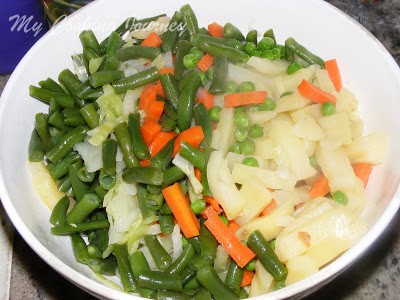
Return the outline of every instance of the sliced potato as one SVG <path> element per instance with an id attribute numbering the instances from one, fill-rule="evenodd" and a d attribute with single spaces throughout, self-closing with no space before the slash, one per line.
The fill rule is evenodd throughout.
<path id="1" fill-rule="evenodd" d="M 319 125 L 314 119 L 310 118 L 303 118 L 296 122 L 293 128 L 293 132 L 297 137 L 314 141 L 318 141 L 324 138 L 324 136 L 325 136 L 323 131 Z"/>
<path id="2" fill-rule="evenodd" d="M 338 95 L 336 99 L 336 112 L 339 113 L 344 112 L 349 113 L 357 109 L 358 107 L 358 102 L 355 97 L 350 91 L 345 88 L 342 88 Z"/>
<path id="3" fill-rule="evenodd" d="M 221 150 L 225 156 L 234 141 L 234 122 L 233 115 L 234 117 L 234 112 L 233 108 L 224 108 L 219 115 L 220 120 L 216 129 L 214 130 L 211 145 L 211 147 L 217 150 Z"/>
<path id="4" fill-rule="evenodd" d="M 289 64 L 287 61 L 283 60 L 271 60 L 269 59 L 253 56 L 248 60 L 247 65 L 253 68 L 259 72 L 267 75 L 272 76 L 287 74 L 287 68 Z"/>
<path id="5" fill-rule="evenodd" d="M 274 92 L 278 97 L 284 93 L 285 92 L 297 92 L 297 88 L 299 84 L 300 84 L 302 80 L 307 80 L 309 81 L 314 77 L 316 68 L 313 64 L 311 66 L 302 69 L 293 74 L 289 75 L 282 75 L 274 78 Z"/>
<path id="6" fill-rule="evenodd" d="M 325 141 L 335 148 L 344 145 L 349 145 L 352 141 L 352 134 L 350 126 L 350 122 L 346 113 L 344 111 L 343 113 L 339 113 L 323 117 L 318 120 L 318 122 L 325 134 Z"/>
<path id="7" fill-rule="evenodd" d="M 253 70 L 235 65 L 230 63 L 228 66 L 228 80 L 233 81 L 239 84 L 244 81 L 249 81 L 253 82 L 257 90 L 262 90 L 273 91 L 274 83 L 274 79 L 258 72 Z"/>
<path id="8" fill-rule="evenodd" d="M 351 162 L 352 163 L 365 162 L 373 165 L 382 164 L 384 163 L 386 158 L 389 146 L 388 137 L 384 134 L 379 132 L 375 132 L 366 136 L 360 137 L 356 139 L 349 145 L 344 147 L 344 151 L 348 156 Z"/>
<path id="9" fill-rule="evenodd" d="M 276 111 L 259 111 L 251 112 L 251 111 L 247 113 L 250 118 L 252 124 L 263 124 L 267 122 L 276 117 L 277 113 Z"/>
<path id="10" fill-rule="evenodd" d="M 352 137 L 353 140 L 362 136 L 363 134 L 363 122 L 359 115 L 357 111 L 352 111 L 354 112 L 348 113 L 348 117 L 350 121 L 350 125 L 351 129 Z"/>
<path id="11" fill-rule="evenodd" d="M 292 94 L 281 98 L 276 101 L 276 107 L 274 111 L 279 112 L 285 112 L 290 111 L 297 110 L 306 106 L 310 104 L 311 100 L 308 99 L 301 95 L 297 92 L 295 92 Z"/>
<path id="12" fill-rule="evenodd" d="M 302 280 L 315 273 L 319 271 L 318 265 L 316 263 L 313 258 L 306 254 L 298 256 L 292 258 L 287 261 L 286 265 L 288 272 L 286 279 L 286 286 Z"/>
<path id="13" fill-rule="evenodd" d="M 254 139 L 255 145 L 255 151 L 254 155 L 261 158 L 266 159 L 273 159 L 274 157 L 274 147 L 272 143 L 269 139 L 265 138 L 260 138 L 258 139 Z"/>
<path id="14" fill-rule="evenodd" d="M 323 117 L 320 104 L 312 104 L 310 105 L 302 108 L 298 110 L 292 112 L 291 115 L 292 118 L 295 123 L 301 120 L 302 119 L 311 118 L 317 121 L 318 120 Z"/>
<path id="15" fill-rule="evenodd" d="M 261 262 L 257 260 L 256 262 L 255 271 L 255 275 L 253 279 L 252 283 L 250 287 L 249 297 L 254 297 L 262 295 L 267 293 L 271 291 L 272 287 L 273 278 L 270 273 L 266 271 Z"/>
<path id="16" fill-rule="evenodd" d="M 301 141 L 303 145 L 305 150 L 308 157 L 310 157 L 314 155 L 317 143 L 318 142 L 306 139 L 301 139 Z"/>
<path id="17" fill-rule="evenodd" d="M 321 69 L 317 68 L 315 72 L 315 73 L 317 84 L 321 90 L 322 90 L 328 93 L 335 93 L 336 91 L 334 86 L 326 69 Z"/>

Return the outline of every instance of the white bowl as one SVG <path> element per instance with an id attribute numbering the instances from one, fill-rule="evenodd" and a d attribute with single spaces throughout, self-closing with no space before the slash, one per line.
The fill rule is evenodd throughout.
<path id="1" fill-rule="evenodd" d="M 394 60 L 382 45 L 366 30 L 344 13 L 323 1 L 311 0 L 295 0 L 279 1 L 249 0 L 245 2 L 226 0 L 202 0 L 191 3 L 202 26 L 215 21 L 222 23 L 229 21 L 237 25 L 244 31 L 255 28 L 261 31 L 273 27 L 279 42 L 283 42 L 285 38 L 292 36 L 325 59 L 338 58 L 345 86 L 355 93 L 360 103 L 360 113 L 366 124 L 365 132 L 379 130 L 387 133 L 390 139 L 390 151 L 387 164 L 374 169 L 367 189 L 368 205 L 363 215 L 370 223 L 370 230 L 358 243 L 336 260 L 309 278 L 281 290 L 259 297 L 266 299 L 300 298 L 318 289 L 350 266 L 381 234 L 395 214 L 400 204 L 398 186 L 400 178 L 400 123 L 398 119 L 400 87 L 400 71 Z M 28 86 L 48 77 L 57 78 L 58 73 L 65 68 L 72 68 L 70 54 L 82 51 L 78 36 L 81 30 L 92 28 L 100 40 L 131 15 L 141 18 L 164 13 L 170 15 L 187 1 L 167 0 L 138 3 L 130 0 L 98 0 L 73 14 L 44 36 L 27 54 L 15 70 L 3 92 L 0 104 L 0 195 L 4 206 L 15 227 L 34 251 L 53 268 L 69 280 L 95 296 L 110 299 L 132 299 L 136 298 L 101 284 L 95 279 L 91 270 L 75 261 L 68 238 L 51 236 L 49 220 L 50 212 L 34 192 L 27 166 L 27 151 L 30 134 L 34 124 L 34 116 L 38 111 L 47 111 L 47 106 L 29 97 Z"/>

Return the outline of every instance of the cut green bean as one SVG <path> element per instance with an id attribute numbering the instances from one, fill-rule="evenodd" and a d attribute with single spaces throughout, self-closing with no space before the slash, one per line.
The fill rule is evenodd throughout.
<path id="1" fill-rule="evenodd" d="M 241 288 L 238 295 L 239 297 L 239 299 L 245 299 L 249 298 L 249 294 L 247 292 L 244 288 Z"/>
<path id="2" fill-rule="evenodd" d="M 218 245 L 218 243 L 214 236 L 211 233 L 204 224 L 204 222 L 201 222 L 199 238 L 201 251 L 201 257 L 212 261 L 216 258 L 216 253 Z"/>
<path id="3" fill-rule="evenodd" d="M 55 180 L 60 178 L 68 173 L 68 169 L 69 165 L 70 165 L 77 162 L 81 159 L 81 157 L 78 152 L 72 151 L 74 152 L 69 153 L 66 157 L 60 160 L 52 166 L 49 170 L 52 177 Z"/>
<path id="4" fill-rule="evenodd" d="M 159 223 L 160 227 L 162 233 L 167 234 L 168 234 L 172 233 L 174 226 L 174 220 L 172 215 L 170 214 L 168 215 L 160 215 L 159 219 Z"/>
<path id="5" fill-rule="evenodd" d="M 235 261 L 232 260 L 229 266 L 227 274 L 225 281 L 225 283 L 235 294 L 239 294 L 240 289 L 241 287 L 241 283 L 243 276 L 244 271 L 237 265 Z"/>
<path id="6" fill-rule="evenodd" d="M 45 150 L 45 151 L 49 151 L 52 147 L 52 144 L 50 139 L 49 128 L 48 119 L 48 115 L 44 113 L 37 113 L 35 116 L 35 126 L 38 134 Z"/>
<path id="7" fill-rule="evenodd" d="M 183 293 L 172 291 L 168 291 L 160 289 L 160 290 L 157 291 L 157 300 L 188 300 L 192 299 L 191 296 L 187 295 Z"/>
<path id="8" fill-rule="evenodd" d="M 200 46 L 202 50 L 211 55 L 214 57 L 218 56 L 225 57 L 229 60 L 235 63 L 245 63 L 247 62 L 249 57 L 248 54 L 238 49 L 219 44 L 215 43 L 205 43 Z"/>
<path id="9" fill-rule="evenodd" d="M 116 274 L 117 263 L 115 258 L 111 256 L 109 256 L 109 257 L 105 259 L 97 258 L 90 258 L 88 265 L 95 273 L 110 276 L 112 276 Z"/>
<path id="10" fill-rule="evenodd" d="M 204 105 L 205 104 L 201 103 L 198 105 L 193 109 L 195 121 L 196 125 L 201 126 L 204 136 L 204 138 L 200 145 L 201 148 L 208 148 L 210 145 L 212 140 L 213 132 L 212 121 L 209 113 L 207 109 Z"/>
<path id="11" fill-rule="evenodd" d="M 166 215 L 170 214 L 168 215 L 172 214 L 172 211 L 168 205 L 167 202 L 164 202 L 162 206 L 159 211 L 160 213 L 161 214 Z"/>
<path id="12" fill-rule="evenodd" d="M 90 48 L 86 47 L 84 47 L 82 53 L 83 51 L 83 55 L 86 60 L 89 61 L 92 59 L 98 58 L 101 57 L 99 53 L 98 53 L 94 50 Z"/>
<path id="13" fill-rule="evenodd" d="M 182 91 L 185 85 L 186 87 L 187 83 L 191 81 L 193 77 L 198 76 L 202 77 L 201 76 L 200 74 L 201 72 L 197 68 L 193 68 L 186 72 L 182 79 L 178 82 L 178 87 L 179 91 Z"/>
<path id="14" fill-rule="evenodd" d="M 167 270 L 170 265 L 171 265 L 172 261 L 171 257 L 170 256 L 163 247 L 158 240 L 156 236 L 152 235 L 145 235 L 144 240 L 149 249 L 158 269 L 163 270 Z M 151 288 L 153 287 L 149 287 L 147 288 Z M 179 281 L 180 283 L 180 278 Z"/>
<path id="15" fill-rule="evenodd" d="M 139 276 L 138 281 L 138 286 L 144 288 L 156 290 L 160 290 L 177 291 L 177 292 L 182 291 L 182 287 L 181 280 L 179 275 L 173 275 L 159 271 L 155 271 L 143 270 Z"/>
<path id="16" fill-rule="evenodd" d="M 271 38 L 274 42 L 274 44 L 276 44 L 276 40 L 274 32 L 272 28 L 270 29 L 269 29 L 264 33 L 263 37 L 267 37 Z"/>
<path id="17" fill-rule="evenodd" d="M 190 267 L 188 266 L 184 268 L 180 274 L 181 281 L 183 286 L 189 282 L 193 277 L 194 279 L 196 275 L 196 271 Z"/>
<path id="18" fill-rule="evenodd" d="M 132 146 L 132 138 L 131 138 L 127 124 L 124 122 L 122 122 L 114 129 L 114 133 L 116 137 L 119 146 L 122 152 L 124 161 L 127 167 L 127 168 L 131 168 L 139 166 L 139 161 L 137 157 L 135 155 Z"/>
<path id="19" fill-rule="evenodd" d="M 96 195 L 100 197 L 100 199 L 104 199 L 104 196 L 107 194 L 108 190 L 104 189 L 100 184 L 98 179 L 95 179 L 95 180 L 91 187 L 91 191 L 95 193 Z"/>
<path id="20" fill-rule="evenodd" d="M 212 300 L 212 296 L 211 295 L 206 289 L 202 288 L 200 288 L 193 297 L 193 300 Z"/>
<path id="21" fill-rule="evenodd" d="M 67 211 L 70 203 L 69 199 L 67 196 L 63 196 L 57 203 L 53 209 L 50 218 L 50 223 L 53 225 L 57 226 L 64 225 L 67 223 L 66 218 Z"/>
<path id="22" fill-rule="evenodd" d="M 64 92 L 56 92 L 42 88 L 39 88 L 31 85 L 29 88 L 29 92 L 30 96 L 42 101 L 48 104 L 52 101 L 54 101 L 58 104 L 63 107 L 73 107 L 74 105 L 74 98 Z"/>
<path id="23" fill-rule="evenodd" d="M 204 153 L 201 151 L 193 147 L 187 143 L 183 141 L 181 144 L 181 148 L 179 154 L 197 168 L 203 171 L 205 167 L 205 160 Z"/>
<path id="24" fill-rule="evenodd" d="M 101 220 L 97 221 L 91 221 L 78 224 L 70 225 L 64 225 L 58 226 L 51 228 L 51 233 L 55 235 L 70 235 L 74 233 L 77 233 L 89 231 L 100 229 L 104 229 L 109 228 L 109 225 L 108 220 Z"/>
<path id="25" fill-rule="evenodd" d="M 240 41 L 236 40 L 237 39 L 226 38 L 222 38 L 214 37 L 207 35 L 200 34 L 196 34 L 190 37 L 190 39 L 192 46 L 197 47 L 201 47 L 202 44 L 207 43 L 214 43 L 218 44 L 237 49 L 242 49 L 243 47 Z"/>
<path id="26" fill-rule="evenodd" d="M 277 256 L 263 236 L 260 231 L 256 230 L 250 234 L 248 239 L 247 244 L 255 253 L 257 257 L 267 271 L 273 276 L 275 280 L 279 281 L 285 278 L 287 274 L 287 270 L 285 265 L 281 262 Z"/>
<path id="27" fill-rule="evenodd" d="M 225 93 L 227 87 L 226 76 L 226 75 L 228 71 L 228 62 L 226 57 L 224 56 L 216 56 L 214 59 L 214 70 L 213 79 L 211 83 L 211 85 L 209 89 L 209 92 L 213 94 L 221 94 Z"/>
<path id="28" fill-rule="evenodd" d="M 184 291 L 191 291 L 199 289 L 201 287 L 199 282 L 198 282 L 197 278 L 195 278 L 191 279 L 183 288 L 184 288 Z"/>
<path id="29" fill-rule="evenodd" d="M 65 193 L 72 188 L 70 180 L 68 176 L 66 176 L 60 180 L 57 185 L 60 192 L 64 192 Z"/>
<path id="30" fill-rule="evenodd" d="M 83 125 L 86 125 L 86 122 L 80 113 L 81 112 L 77 109 L 73 108 L 65 108 L 63 111 L 64 119 L 64 123 L 66 126 L 75 127 Z"/>
<path id="31" fill-rule="evenodd" d="M 109 242 L 108 229 L 98 229 L 89 233 L 88 238 L 90 245 L 94 245 L 95 246 L 102 252 L 103 252 L 107 249 Z M 108 219 L 107 214 L 104 210 L 97 210 L 96 212 L 92 213 L 91 220 L 92 221 L 97 221 L 106 220 Z"/>
<path id="32" fill-rule="evenodd" d="M 151 166 L 159 170 L 164 171 L 170 164 L 173 158 L 174 143 L 174 139 L 171 139 L 164 148 L 151 159 Z"/>
<path id="33" fill-rule="evenodd" d="M 81 161 L 80 161 L 68 166 L 68 170 L 69 176 L 71 183 L 72 188 L 77 202 L 81 201 L 84 196 L 90 191 L 90 186 L 86 183 L 82 182 L 79 178 L 78 173 L 79 170 L 82 166 L 83 165 Z"/>
<path id="34" fill-rule="evenodd" d="M 99 116 L 93 103 L 91 103 L 86 105 L 80 109 L 80 113 L 83 118 L 90 129 L 93 129 L 99 126 Z"/>
<path id="35" fill-rule="evenodd" d="M 149 159 L 150 157 L 150 153 L 148 148 L 143 139 L 142 134 L 140 128 L 140 114 L 138 113 L 132 113 L 128 116 L 129 120 L 128 126 L 132 141 L 132 145 L 133 151 L 136 156 L 137 157 L 142 160 Z"/>
<path id="36" fill-rule="evenodd" d="M 144 58 L 153 60 L 158 56 L 159 56 L 161 52 L 158 48 L 145 46 L 128 46 L 130 47 L 125 47 L 118 50 L 116 53 L 117 58 L 121 61 L 125 61 L 133 59 Z"/>
<path id="37" fill-rule="evenodd" d="M 88 264 L 90 259 L 85 241 L 83 239 L 79 234 L 72 234 L 70 237 L 74 256 L 77 262 L 84 264 Z"/>
<path id="38" fill-rule="evenodd" d="M 170 274 L 179 274 L 189 265 L 190 261 L 194 258 L 195 254 L 195 250 L 193 246 L 189 243 L 184 247 L 184 248 L 181 254 L 170 266 L 167 270 Z"/>
<path id="39" fill-rule="evenodd" d="M 98 53 L 101 53 L 100 46 L 98 41 L 92 30 L 85 30 L 80 33 L 79 37 L 83 48 L 89 48 L 93 50 Z"/>
<path id="40" fill-rule="evenodd" d="M 238 296 L 231 291 L 221 280 L 212 266 L 206 266 L 197 272 L 196 277 L 201 284 L 209 291 L 216 300 L 234 299 L 238 299 Z"/>
<path id="41" fill-rule="evenodd" d="M 161 207 L 164 202 L 164 198 L 162 194 L 154 194 L 148 193 L 145 202 L 147 207 L 155 211 L 158 211 Z"/>
<path id="42" fill-rule="evenodd" d="M 110 71 L 118 69 L 120 62 L 116 55 L 114 54 L 106 54 L 103 58 L 100 65 L 96 71 L 97 72 L 106 71 Z"/>
<path id="43" fill-rule="evenodd" d="M 108 40 L 106 48 L 106 54 L 111 55 L 109 54 L 115 55 L 117 51 L 121 46 L 123 42 L 122 38 L 121 37 L 117 32 L 113 31 L 108 37 Z"/>
<path id="44" fill-rule="evenodd" d="M 170 118 L 166 115 L 162 115 L 159 122 L 161 126 L 163 132 L 166 132 L 173 131 L 176 129 L 177 125 L 177 121 Z"/>
<path id="45" fill-rule="evenodd" d="M 245 39 L 244 35 L 241 32 L 238 28 L 231 23 L 226 23 L 223 28 L 223 34 L 225 38 L 232 38 L 240 41 L 244 41 Z"/>
<path id="46" fill-rule="evenodd" d="M 303 46 L 298 43 L 293 38 L 289 38 L 285 41 L 285 45 L 287 49 L 289 49 L 295 54 L 301 58 L 306 62 L 310 64 L 317 64 L 321 66 L 323 68 L 325 68 L 325 64 L 324 60 L 312 53 Z"/>
<path id="47" fill-rule="evenodd" d="M 143 219 L 148 219 L 154 217 L 156 214 L 156 212 L 152 209 L 147 206 L 147 199 L 148 193 L 147 189 L 142 186 L 143 185 L 138 185 L 137 190 L 138 203 Z"/>
<path id="48" fill-rule="evenodd" d="M 246 37 L 246 42 L 249 43 L 254 43 L 252 44 L 257 45 L 257 40 L 258 34 L 257 30 L 252 30 L 250 31 L 249 31 Z"/>
<path id="49" fill-rule="evenodd" d="M 48 123 L 54 127 L 60 130 L 64 131 L 68 131 L 68 129 L 66 125 L 65 124 L 65 119 L 63 113 L 60 111 L 56 111 L 50 115 L 48 119 Z"/>
<path id="50" fill-rule="evenodd" d="M 185 173 L 182 172 L 182 170 L 175 166 L 173 166 L 165 170 L 164 175 L 164 179 L 162 185 L 162 187 L 166 187 L 172 184 L 181 180 L 186 176 Z"/>
<path id="51" fill-rule="evenodd" d="M 91 245 L 89 244 L 87 248 L 88 249 L 88 253 L 90 257 L 91 258 L 95 258 L 102 259 L 102 253 L 99 248 L 95 245 Z"/>
<path id="52" fill-rule="evenodd" d="M 116 258 L 118 266 L 119 274 L 124 290 L 128 292 L 135 292 L 137 289 L 137 284 L 130 266 L 128 253 L 127 249 L 125 245 L 115 244 L 113 244 L 113 253 Z"/>
<path id="53" fill-rule="evenodd" d="M 95 89 L 91 89 L 85 92 L 79 96 L 81 98 L 87 100 L 94 101 L 92 100 L 97 100 L 100 96 L 104 94 L 104 91 L 102 87 Z"/>
<path id="54" fill-rule="evenodd" d="M 31 135 L 29 143 L 28 152 L 28 157 L 30 162 L 39 162 L 43 160 L 45 152 L 42 142 L 40 138 L 36 129 L 37 128 L 34 128 Z"/>
<path id="55" fill-rule="evenodd" d="M 141 271 L 146 271 L 150 270 L 149 265 L 142 251 L 136 251 L 129 256 L 129 260 L 131 268 L 131 269 L 136 280 L 136 282 L 139 278 L 139 275 L 143 272 Z M 139 287 L 138 290 L 139 295 L 144 298 L 154 298 L 155 291 L 151 289 L 143 288 Z"/>
<path id="56" fill-rule="evenodd" d="M 77 95 L 76 93 L 76 89 L 80 86 L 81 82 L 80 81 L 69 69 L 65 69 L 59 74 L 58 79 L 60 83 L 62 83 L 74 100 L 77 106 L 80 108 L 84 106 L 84 100 L 80 99 Z"/>
<path id="57" fill-rule="evenodd" d="M 179 32 L 179 27 L 182 17 L 181 13 L 177 11 L 176 11 L 172 17 L 170 21 L 168 26 L 168 30 L 164 33 L 163 37 L 163 41 L 162 48 L 164 52 L 168 52 L 170 51 L 172 52 L 175 48 Z"/>
<path id="58" fill-rule="evenodd" d="M 96 172 L 90 172 L 86 169 L 85 165 L 78 170 L 78 177 L 82 182 L 89 183 L 93 182 L 94 179 L 96 174 L 94 173 Z"/>
<path id="59" fill-rule="evenodd" d="M 84 221 L 90 213 L 91 213 L 101 205 L 101 200 L 96 194 L 88 193 L 83 196 L 83 197 L 80 201 L 76 203 L 72 210 L 67 214 L 67 222 L 70 224 L 78 224 Z"/>
<path id="60" fill-rule="evenodd" d="M 124 78 L 125 76 L 123 71 L 111 70 L 107 71 L 100 71 L 90 75 L 89 78 L 90 84 L 93 88 L 97 88 L 115 81 L 117 81 Z"/>
<path id="61" fill-rule="evenodd" d="M 173 74 L 167 73 L 165 73 L 160 75 L 160 79 L 167 98 L 167 99 L 174 109 L 176 109 L 179 101 L 179 90 L 177 82 Z"/>
<path id="62" fill-rule="evenodd" d="M 125 182 L 130 183 L 138 182 L 139 183 L 157 185 L 161 185 L 163 181 L 163 174 L 162 170 L 156 168 L 151 166 L 147 166 L 149 167 L 135 167 L 127 169 L 122 173 L 122 177 Z"/>
<path id="63" fill-rule="evenodd" d="M 112 85 L 116 93 L 118 94 L 126 92 L 128 90 L 133 90 L 139 87 L 155 81 L 159 79 L 159 76 L 158 71 L 156 67 L 152 67 L 148 69 L 140 72 L 128 77 L 115 82 Z"/>
<path id="64" fill-rule="evenodd" d="M 48 78 L 45 80 L 39 81 L 39 86 L 44 89 L 46 89 L 54 92 L 61 93 L 65 93 L 65 91 L 63 89 L 57 82 L 50 78 Z"/>
<path id="65" fill-rule="evenodd" d="M 197 18 L 195 14 L 189 4 L 185 4 L 187 5 L 182 6 L 180 10 L 181 16 L 182 14 L 182 19 L 185 24 L 188 31 L 191 36 L 194 34 L 198 33 L 199 29 Z"/>
<path id="66" fill-rule="evenodd" d="M 190 42 L 186 41 L 187 40 L 182 40 L 177 43 L 176 59 L 174 65 L 174 75 L 177 80 L 181 80 L 183 78 L 184 68 L 183 62 L 183 58 L 189 53 L 191 46 Z"/>

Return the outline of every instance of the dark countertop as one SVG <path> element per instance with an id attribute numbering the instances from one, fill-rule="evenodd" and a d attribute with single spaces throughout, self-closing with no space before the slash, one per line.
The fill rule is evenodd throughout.
<path id="1" fill-rule="evenodd" d="M 400 213 L 397 213 L 396 217 L 386 231 L 377 242 L 356 264 L 352 266 L 343 274 L 307 299 L 312 300 L 323 299 L 328 300 L 345 299 L 349 300 L 358 299 L 400 299 L 400 269 L 399 265 L 400 255 Z M 16 232 L 14 238 L 14 250 L 11 276 L 10 299 L 14 300 L 25 299 L 35 300 L 40 299 L 48 300 L 53 299 L 95 299 L 76 287 L 54 271 L 33 252 Z M 398 64 L 400 64 L 400 0 L 366 0 L 362 1 L 354 0 L 329 0 L 329 2 L 346 12 L 363 25 L 379 39 L 394 57 Z M 0 79 L 0 94 L 8 79 L 8 75 L 2 75 Z"/>

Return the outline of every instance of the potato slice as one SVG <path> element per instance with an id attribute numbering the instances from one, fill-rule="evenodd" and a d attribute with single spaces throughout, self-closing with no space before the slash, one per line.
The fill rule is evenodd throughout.
<path id="1" fill-rule="evenodd" d="M 288 272 L 286 279 L 286 285 L 290 285 L 294 283 L 302 280 L 313 274 L 318 272 L 319 270 L 318 266 L 311 256 L 307 255 L 301 255 L 292 258 L 287 261 L 286 265 Z"/>
<path id="2" fill-rule="evenodd" d="M 295 92 L 292 94 L 281 98 L 276 101 L 276 107 L 274 111 L 279 113 L 282 112 L 297 110 L 306 106 L 310 104 L 311 102 L 312 101 L 307 98 L 306 98 L 297 92 Z"/>
<path id="3" fill-rule="evenodd" d="M 234 108 L 225 108 L 219 113 L 220 120 L 216 129 L 214 130 L 211 145 L 211 147 L 217 150 L 221 150 L 225 156 L 234 141 L 234 118 L 233 120 L 234 112 Z"/>
<path id="4" fill-rule="evenodd" d="M 284 75 L 278 76 L 274 78 L 274 93 L 279 97 L 285 92 L 297 92 L 297 88 L 299 84 L 300 84 L 302 80 L 310 80 L 314 77 L 316 68 L 314 65 L 309 66 L 309 67 L 301 69 L 295 73 L 290 75 Z"/>
<path id="5" fill-rule="evenodd" d="M 318 122 L 325 134 L 325 142 L 330 144 L 334 148 L 341 147 L 339 146 L 351 144 L 352 140 L 352 134 L 349 120 L 347 115 L 344 111 L 343 113 L 338 113 L 320 118 Z"/>
<path id="6" fill-rule="evenodd" d="M 276 111 L 256 111 L 252 112 L 251 111 L 247 112 L 247 113 L 250 118 L 252 124 L 263 124 L 267 122 L 276 117 L 277 113 Z"/>
<path id="7" fill-rule="evenodd" d="M 385 162 L 388 150 L 389 144 L 387 136 L 384 134 L 379 132 L 375 132 L 366 136 L 360 137 L 356 139 L 349 145 L 344 147 L 344 151 L 348 156 L 351 162 L 352 163 L 365 162 L 373 165 L 382 164 Z"/>
<path id="8" fill-rule="evenodd" d="M 295 111 L 290 114 L 292 118 L 295 123 L 301 120 L 302 119 L 311 118 L 315 120 L 318 120 L 323 117 L 320 104 L 312 104 L 310 105 Z"/>
<path id="9" fill-rule="evenodd" d="M 270 273 L 265 270 L 260 261 L 257 260 L 255 268 L 255 275 L 252 282 L 250 289 L 249 296 L 250 298 L 262 295 L 267 293 L 271 290 L 272 286 L 273 278 Z"/>
<path id="10" fill-rule="evenodd" d="M 348 90 L 346 88 L 342 88 L 338 95 L 336 99 L 336 112 L 339 113 L 344 112 L 349 113 L 356 110 L 358 107 L 358 102 L 353 94 Z"/>
<path id="11" fill-rule="evenodd" d="M 326 69 L 321 69 L 317 68 L 315 72 L 316 80 L 317 84 L 321 90 L 322 90 L 328 93 L 336 93 L 335 87 L 334 86 Z"/>
<path id="12" fill-rule="evenodd" d="M 304 118 L 296 122 L 293 128 L 293 132 L 297 137 L 314 141 L 318 141 L 324 138 L 325 136 L 323 131 L 319 125 L 314 119 L 310 118 Z"/>

